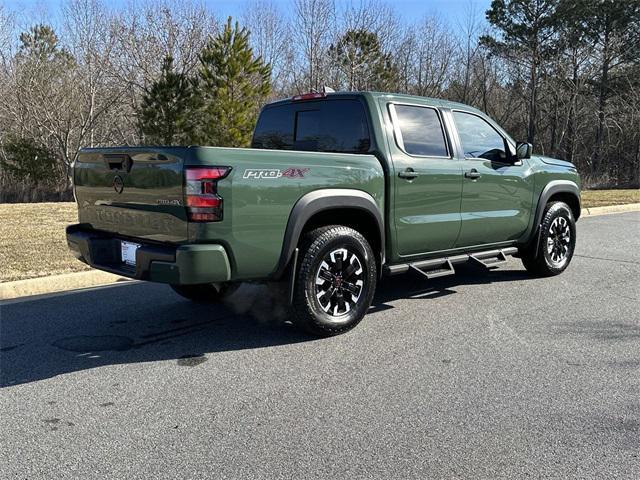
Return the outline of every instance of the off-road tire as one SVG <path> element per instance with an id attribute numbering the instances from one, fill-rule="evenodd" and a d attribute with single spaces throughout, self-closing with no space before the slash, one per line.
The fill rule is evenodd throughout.
<path id="1" fill-rule="evenodd" d="M 295 278 L 295 283 L 291 313 L 292 322 L 300 328 L 316 336 L 331 336 L 343 333 L 353 328 L 361 321 L 371 304 L 375 291 L 377 276 L 376 258 L 371 247 L 365 238 L 356 230 L 344 226 L 332 225 L 315 229 L 304 236 L 300 246 L 300 259 Z"/>
<path id="2" fill-rule="evenodd" d="M 187 285 L 170 285 L 175 292 L 185 298 L 197 303 L 219 303 L 227 296 L 237 289 L 239 285 L 238 283 L 224 282 L 226 283 L 214 283 Z"/>
<path id="3" fill-rule="evenodd" d="M 576 238 L 576 226 L 572 211 L 566 203 L 558 201 L 549 203 L 546 207 L 539 230 L 539 240 L 537 244 L 520 250 L 520 256 L 523 263 L 528 272 L 535 276 L 552 276 L 560 274 L 569 266 L 575 250 Z"/>

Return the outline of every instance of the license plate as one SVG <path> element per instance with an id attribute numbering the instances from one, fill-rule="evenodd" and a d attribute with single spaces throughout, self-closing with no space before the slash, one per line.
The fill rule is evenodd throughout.
<path id="1" fill-rule="evenodd" d="M 136 251 L 141 245 L 136 243 L 121 241 L 121 256 L 122 262 L 128 265 L 132 266 L 136 266 Z"/>

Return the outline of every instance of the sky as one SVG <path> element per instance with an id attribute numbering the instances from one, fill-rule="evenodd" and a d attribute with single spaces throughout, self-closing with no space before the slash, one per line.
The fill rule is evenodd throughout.
<path id="1" fill-rule="evenodd" d="M 435 14 L 441 17 L 451 25 L 457 25 L 467 17 L 469 10 L 473 10 L 478 19 L 483 19 L 485 11 L 489 8 L 490 0 L 387 0 L 408 23 L 427 14 Z M 49 16 L 57 17 L 60 9 L 61 0 L 0 0 L 0 4 L 11 10 L 18 10 L 27 18 L 33 14 L 33 21 L 40 21 Z M 239 15 L 246 0 L 204 0 L 205 4 L 214 12 L 218 18 L 224 18 L 230 15 L 235 17 Z M 106 0 L 105 3 L 112 8 L 117 8 L 126 4 L 128 0 Z M 290 10 L 291 0 L 272 0 L 285 11 Z M 336 4 L 341 4 L 342 0 L 336 0 Z M 352 0 L 356 5 L 359 0 Z"/>
<path id="2" fill-rule="evenodd" d="M 490 4 L 490 0 L 391 0 L 386 3 L 394 5 L 398 12 L 408 20 L 421 17 L 425 14 L 431 14 L 435 13 L 454 20 L 458 17 L 466 17 L 471 4 L 480 17 L 484 18 L 484 11 L 488 9 Z M 245 2 L 242 0 L 209 0 L 205 2 L 215 10 L 222 9 L 224 16 L 231 15 L 235 15 L 240 12 L 242 6 Z M 275 0 L 275 3 L 279 4 L 284 7 L 290 4 L 290 0 Z M 341 3 L 340 0 L 336 0 L 336 4 Z"/>

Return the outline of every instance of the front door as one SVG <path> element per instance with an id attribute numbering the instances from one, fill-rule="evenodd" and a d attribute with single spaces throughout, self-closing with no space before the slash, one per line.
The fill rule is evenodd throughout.
<path id="1" fill-rule="evenodd" d="M 463 180 L 461 210 L 462 224 L 456 247 L 463 247 L 495 243 L 518 239 L 526 230 L 529 222 L 532 203 L 533 179 L 526 160 L 514 163 L 507 139 L 485 119 L 478 115 L 468 112 L 454 111 L 453 116 L 464 155 L 462 167 Z"/>
<path id="2" fill-rule="evenodd" d="M 400 256 L 418 255 L 452 248 L 458 236 L 460 227 L 461 162 L 454 157 L 450 143 L 443 127 L 441 112 L 434 108 L 410 104 L 387 104 L 388 113 L 392 121 L 395 141 L 391 146 L 393 169 L 393 181 L 395 185 L 393 218 L 395 223 L 397 249 Z"/>

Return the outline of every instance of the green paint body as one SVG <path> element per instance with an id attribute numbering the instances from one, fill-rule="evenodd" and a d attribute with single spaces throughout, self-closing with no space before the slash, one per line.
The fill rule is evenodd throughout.
<path id="1" fill-rule="evenodd" d="M 79 222 L 90 228 L 148 242 L 175 246 L 206 244 L 222 245 L 227 254 L 230 273 L 224 275 L 231 280 L 266 279 L 277 269 L 291 213 L 296 203 L 307 193 L 324 189 L 352 189 L 368 193 L 384 216 L 386 264 L 398 263 L 490 246 L 524 244 L 535 231 L 535 212 L 544 187 L 552 180 L 568 180 L 580 186 L 578 174 L 571 164 L 535 156 L 516 164 L 497 164 L 481 159 L 465 159 L 453 123 L 446 123 L 452 110 L 462 110 L 480 115 L 505 136 L 515 150 L 515 142 L 483 113 L 465 105 L 419 97 L 373 93 L 358 94 L 367 105 L 374 148 L 371 154 L 351 154 L 208 147 L 126 147 L 83 150 L 74 169 L 75 192 L 79 208 Z M 450 150 L 449 158 L 414 157 L 404 152 L 395 140 L 388 104 L 396 102 L 437 108 L 445 122 Z M 224 202 L 224 216 L 220 222 L 188 223 L 184 203 L 184 166 L 230 166 L 231 173 L 218 183 L 218 191 Z M 130 172 L 119 174 L 123 181 L 122 194 L 114 192 L 114 176 L 119 172 L 109 167 L 108 158 L 126 153 L 134 161 Z M 258 169 L 267 171 L 297 169 L 302 175 L 255 178 Z M 399 173 L 410 167 L 421 174 L 411 181 L 398 177 Z M 473 167 L 483 175 L 474 182 L 463 175 Z M 171 277 L 169 266 L 160 266 L 164 276 L 159 282 Z M 340 210 L 335 210 L 335 222 L 340 223 Z"/>

